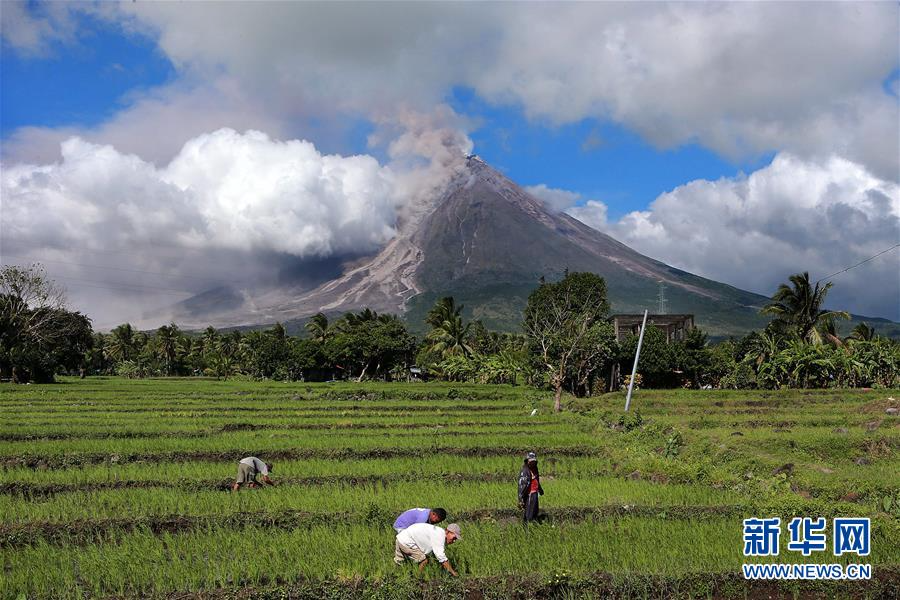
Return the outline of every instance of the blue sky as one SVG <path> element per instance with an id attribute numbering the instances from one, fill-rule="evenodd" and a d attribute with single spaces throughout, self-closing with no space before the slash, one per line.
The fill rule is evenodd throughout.
<path id="1" fill-rule="evenodd" d="M 740 161 L 727 160 L 693 142 L 664 150 L 655 147 L 616 123 L 587 118 L 564 126 L 525 117 L 520 106 L 488 104 L 469 88 L 454 87 L 444 100 L 459 113 L 473 118 L 477 124 L 471 135 L 477 154 L 522 185 L 540 184 L 581 193 L 583 200 L 598 199 L 608 204 L 610 217 L 616 218 L 633 210 L 641 210 L 660 194 L 693 179 L 716 179 L 754 170 L 770 162 L 771 152 Z M 7 50 L 0 59 L 5 86 L 0 87 L 0 135 L 5 139 L 19 127 L 93 127 L 105 122 L 143 93 L 173 81 L 178 72 L 149 36 L 123 33 L 122 28 L 82 15 L 77 44 L 53 43 L 47 56 L 29 56 Z M 324 151 L 348 154 L 369 152 L 384 160 L 383 149 L 372 149 L 365 143 L 373 127 L 364 119 L 348 117 L 349 126 L 339 138 L 310 139 Z M 305 129 L 316 131 L 316 118 L 309 118 Z"/>
<path id="2" fill-rule="evenodd" d="M 170 61 L 158 51 L 153 40 L 141 35 L 125 35 L 122 30 L 84 15 L 80 22 L 78 42 L 73 44 L 51 43 L 48 56 L 36 56 L 16 52 L 6 47 L 0 56 L 0 69 L 4 82 L 0 92 L 0 134 L 5 138 L 18 127 L 29 126 L 57 127 L 70 125 L 95 126 L 110 118 L 140 92 L 165 83 L 175 77 L 175 70 Z"/>
<path id="3" fill-rule="evenodd" d="M 771 161 L 771 154 L 740 162 L 731 162 L 694 143 L 667 149 L 656 148 L 622 126 L 593 119 L 585 119 L 573 124 L 559 126 L 550 123 L 527 119 L 516 106 L 490 106 L 470 90 L 456 88 L 449 103 L 460 113 L 474 116 L 481 121 L 481 127 L 471 134 L 477 153 L 519 183 L 525 185 L 545 184 L 549 187 L 579 192 L 585 199 L 600 200 L 608 204 L 610 217 L 617 218 L 630 211 L 643 209 L 660 194 L 694 179 L 716 179 L 754 170 Z"/>
<path id="4" fill-rule="evenodd" d="M 257 270 L 264 252 L 289 253 L 304 261 L 308 252 L 367 252 L 389 232 L 405 199 L 385 181 L 384 164 L 405 178 L 405 167 L 431 161 L 435 182 L 470 140 L 479 156 L 524 186 L 547 186 L 547 203 L 576 201 L 576 205 L 553 205 L 644 254 L 705 277 L 766 295 L 798 270 L 822 277 L 878 253 L 900 240 L 900 59 L 900 5 L 893 3 L 413 3 L 46 3 L 5 1 L 0 59 L 0 158 L 3 162 L 5 247 L 21 231 L 16 251 L 76 263 L 121 255 L 123 269 L 173 269 L 162 250 L 181 247 L 180 226 L 193 226 L 191 241 L 210 259 L 193 263 L 214 272 L 221 266 L 215 250 L 225 243 Z M 900 320 L 900 285 L 894 252 L 842 276 L 830 298 L 833 306 Z M 253 151 L 271 160 L 234 185 L 282 167 L 290 174 L 322 172 L 297 194 L 269 196 L 220 186 L 236 167 L 235 153 Z M 328 175 L 324 155 L 335 155 L 349 178 L 332 189 L 368 188 L 381 195 L 361 201 L 347 197 L 302 195 Z M 180 151 L 184 144 L 206 144 L 191 172 L 209 177 L 195 181 L 169 162 L 194 160 Z M 39 216 L 50 211 L 73 237 L 68 248 Z M 238 217 L 251 208 L 268 216 L 249 227 Z M 170 188 L 173 179 L 194 185 L 182 198 Z M 399 141 L 409 155 L 394 163 L 390 148 Z M 307 226 L 310 245 L 297 244 L 296 226 Z M 314 149 L 276 142 L 306 138 Z M 306 214 L 306 223 L 281 218 L 286 212 Z M 265 132 L 265 140 L 243 134 L 250 129 Z M 197 231 L 223 234 L 197 241 Z M 238 134 L 211 136 L 226 127 Z M 88 246 L 103 254 L 81 256 Z"/>

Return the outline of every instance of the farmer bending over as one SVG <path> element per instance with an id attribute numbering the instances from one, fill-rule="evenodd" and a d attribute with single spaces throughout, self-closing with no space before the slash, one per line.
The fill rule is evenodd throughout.
<path id="1" fill-rule="evenodd" d="M 432 509 L 426 508 L 413 508 L 402 513 L 394 522 L 393 527 L 397 533 L 399 533 L 410 526 L 417 523 L 428 523 L 434 525 L 443 521 L 446 517 L 446 511 L 442 508 L 436 508 Z"/>
<path id="2" fill-rule="evenodd" d="M 427 555 L 432 552 L 435 558 L 445 570 L 455 577 L 459 575 L 452 567 L 445 553 L 445 546 L 453 543 L 461 538 L 459 525 L 454 523 L 447 526 L 446 530 L 428 523 L 415 523 L 398 533 L 396 538 L 394 562 L 400 566 L 408 558 L 412 560 L 418 564 L 420 574 L 424 569 L 427 561 Z"/>
<path id="3" fill-rule="evenodd" d="M 247 457 L 239 461 L 236 481 L 232 487 L 232 491 L 237 491 L 242 484 L 246 484 L 249 488 L 255 488 L 261 484 L 257 480 L 257 475 L 262 475 L 262 482 L 271 485 L 276 485 L 269 477 L 269 472 L 273 470 L 273 465 L 270 463 L 266 463 L 256 457 Z"/>

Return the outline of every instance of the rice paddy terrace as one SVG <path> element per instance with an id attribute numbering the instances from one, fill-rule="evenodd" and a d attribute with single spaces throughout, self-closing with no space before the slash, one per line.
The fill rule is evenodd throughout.
<path id="1" fill-rule="evenodd" d="M 550 396 L 527 388 L 441 384 L 316 384 L 175 379 L 135 381 L 97 378 L 44 386 L 0 386 L 0 550 L 0 598 L 162 597 L 437 598 L 751 597 L 827 597 L 894 598 L 900 596 L 900 418 L 886 409 L 900 407 L 897 390 L 746 392 L 639 391 L 633 413 L 622 419 L 620 394 L 570 402 L 566 413 L 552 414 Z M 866 582 L 746 582 L 742 577 L 742 519 L 754 516 L 871 517 L 873 579 Z M 443 506 L 462 528 L 463 539 L 447 551 L 462 578 L 450 579 L 433 563 L 422 578 L 393 564 L 393 517 L 412 506 Z M 516 505 L 516 479 L 525 451 L 538 452 L 546 495 L 542 497 L 543 523 L 524 529 Z M 229 493 L 239 459 L 250 454 L 274 462 L 277 487 Z M 863 562 L 855 557 L 792 553 L 769 562 Z"/>

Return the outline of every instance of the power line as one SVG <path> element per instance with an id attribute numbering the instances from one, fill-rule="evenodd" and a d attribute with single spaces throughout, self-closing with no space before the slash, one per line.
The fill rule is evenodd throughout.
<path id="1" fill-rule="evenodd" d="M 159 286 L 125 283 L 109 282 L 64 275 L 50 274 L 51 279 L 62 279 L 77 282 L 81 285 L 89 287 L 94 287 L 106 289 L 123 289 L 133 291 L 151 291 L 164 293 L 169 292 L 180 294 L 196 294 L 196 291 L 178 288 L 168 288 Z M 47 261 L 50 262 L 61 262 L 59 261 Z"/>
<path id="2" fill-rule="evenodd" d="M 110 290 L 116 291 L 121 290 L 139 292 L 146 292 L 147 290 L 143 288 L 132 287 L 124 285 L 111 284 L 107 285 L 103 285 L 79 282 L 75 284 L 78 287 L 85 287 Z M 180 291 L 163 291 L 158 289 L 154 290 L 157 294 L 175 296 L 183 296 L 186 294 L 192 294 L 192 292 Z"/>
<path id="3" fill-rule="evenodd" d="M 19 255 L 7 254 L 5 256 L 27 260 L 37 262 L 44 262 L 57 264 L 61 264 L 91 268 L 113 270 L 138 273 L 178 278 L 202 279 L 207 281 L 220 282 L 212 278 L 189 275 L 181 275 L 158 272 L 105 265 L 97 265 L 85 263 L 74 262 L 46 259 L 41 259 Z"/>
<path id="4" fill-rule="evenodd" d="M 197 292 L 189 290 L 170 288 L 166 288 L 155 286 L 149 286 L 137 284 L 131 284 L 125 283 L 121 284 L 67 276 L 59 275 L 53 275 L 52 279 L 65 279 L 80 282 L 105 286 L 124 287 L 130 288 L 136 291 L 144 290 L 159 291 L 193 294 Z"/>
<path id="5" fill-rule="evenodd" d="M 900 244 L 895 244 L 895 245 L 872 256 L 858 263 L 827 276 L 823 277 L 819 279 L 815 282 L 817 284 L 825 279 L 829 279 L 833 277 L 848 271 L 868 262 L 880 256 L 900 247 Z"/>
<path id="6" fill-rule="evenodd" d="M 201 253 L 205 249 L 198 248 L 158 243 L 154 242 L 152 246 L 154 251 L 165 250 L 172 251 L 172 255 L 180 257 L 190 252 Z M 107 254 L 116 256 L 127 255 L 138 257 L 146 257 L 146 253 L 138 252 L 132 252 L 125 250 L 110 250 L 92 249 L 84 247 L 73 248 L 82 253 L 103 254 Z M 0 241 L 0 252 L 3 246 L 17 245 L 28 244 L 27 240 L 11 238 L 7 235 L 5 240 Z"/>

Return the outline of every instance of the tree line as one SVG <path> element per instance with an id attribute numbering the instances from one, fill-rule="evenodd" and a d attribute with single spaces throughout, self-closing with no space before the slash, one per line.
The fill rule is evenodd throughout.
<path id="1" fill-rule="evenodd" d="M 528 298 L 520 334 L 491 332 L 479 320 L 466 321 L 452 296 L 439 299 L 426 316 L 427 334 L 415 337 L 400 317 L 366 309 L 332 318 L 319 312 L 306 323 L 303 336 L 290 336 L 281 323 L 264 330 L 185 332 L 174 323 L 143 332 L 126 323 L 106 333 L 92 331 L 89 318 L 66 308 L 64 296 L 39 266 L 23 267 L 7 266 L 0 273 L 0 376 L 15 381 L 52 381 L 55 374 L 116 375 L 127 377 L 178 376 L 241 377 L 304 381 L 436 379 L 465 382 L 521 384 L 553 389 L 558 407 L 563 391 L 582 397 L 617 388 L 622 382 L 609 380 L 614 372 L 629 373 L 637 345 L 637 335 L 617 343 L 610 320 L 605 280 L 592 273 L 566 273 L 559 282 L 541 282 Z M 737 388 L 897 386 L 900 369 L 900 343 L 877 336 L 871 327 L 861 323 L 847 339 L 838 336 L 835 321 L 849 317 L 845 312 L 824 310 L 823 303 L 832 283 L 812 285 L 807 273 L 791 276 L 789 284 L 782 285 L 762 311 L 774 317 L 765 330 L 712 345 L 700 329 L 691 330 L 683 340 L 668 343 L 661 329 L 647 327 L 638 370 L 643 387 L 710 387 Z"/>

